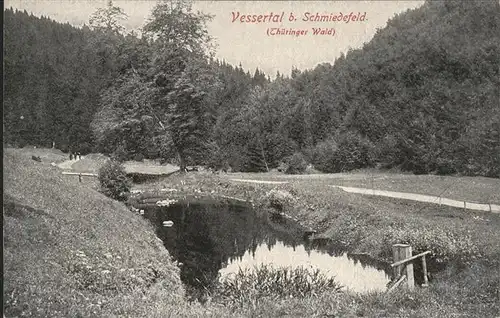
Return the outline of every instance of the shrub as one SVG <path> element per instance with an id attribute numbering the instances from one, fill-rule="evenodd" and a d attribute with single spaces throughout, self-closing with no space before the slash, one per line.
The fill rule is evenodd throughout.
<path id="1" fill-rule="evenodd" d="M 372 167 L 374 162 L 374 155 L 375 149 L 372 143 L 367 138 L 363 137 L 356 133 L 349 132 L 342 136 L 339 146 L 339 156 L 338 160 L 343 161 L 345 165 L 343 170 L 350 170 L 367 167 Z"/>
<path id="2" fill-rule="evenodd" d="M 335 161 L 335 157 L 338 150 L 338 145 L 334 139 L 330 138 L 330 139 L 318 143 L 312 152 L 313 154 L 313 161 L 315 168 L 323 172 L 338 172 L 337 165 Z"/>
<path id="3" fill-rule="evenodd" d="M 286 174 L 301 174 L 305 172 L 307 168 L 307 163 L 304 157 L 301 152 L 295 152 L 287 161 L 288 166 L 285 171 Z"/>
<path id="4" fill-rule="evenodd" d="M 259 202 L 260 207 L 264 210 L 271 210 L 272 213 L 278 212 L 280 213 L 292 209 L 296 204 L 296 198 L 289 192 L 285 190 L 281 190 L 273 189 L 260 199 Z"/>
<path id="5" fill-rule="evenodd" d="M 338 142 L 332 139 L 319 143 L 315 149 L 314 156 L 314 164 L 317 169 L 323 172 L 332 173 L 347 171 L 362 168 L 374 166 L 375 148 L 371 142 L 367 139 L 354 132 L 348 132 L 338 136 Z"/>
<path id="6" fill-rule="evenodd" d="M 280 172 L 285 172 L 288 168 L 288 163 L 283 161 L 278 165 L 277 170 Z"/>
<path id="7" fill-rule="evenodd" d="M 145 158 L 143 154 L 141 153 L 136 153 L 133 158 L 134 161 L 143 162 Z"/>
<path id="8" fill-rule="evenodd" d="M 126 200 L 131 186 L 130 181 L 127 176 L 123 166 L 119 162 L 112 160 L 108 160 L 99 170 L 98 177 L 100 184 L 100 191 L 107 196 L 117 200 Z"/>

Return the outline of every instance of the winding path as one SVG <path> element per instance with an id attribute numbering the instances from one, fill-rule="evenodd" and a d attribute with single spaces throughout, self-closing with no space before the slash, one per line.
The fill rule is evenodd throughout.
<path id="1" fill-rule="evenodd" d="M 267 184 L 285 184 L 289 182 L 285 181 L 270 181 L 262 180 L 244 179 L 230 179 L 231 181 L 244 182 L 252 183 Z"/>
<path id="2" fill-rule="evenodd" d="M 354 193 L 389 197 L 437 204 L 449 206 L 462 208 L 471 210 L 475 210 L 486 211 L 494 213 L 500 213 L 500 205 L 475 203 L 434 196 L 411 193 L 398 192 L 379 190 L 363 188 L 347 187 L 340 186 L 330 185 L 330 187 L 339 188 L 347 192 Z"/>
<path id="3" fill-rule="evenodd" d="M 429 203 L 449 206 L 473 210 L 485 211 L 495 213 L 500 213 L 500 205 L 469 202 L 456 200 L 437 196 L 425 195 L 413 193 L 397 192 L 364 188 L 349 187 L 330 185 L 330 187 L 339 188 L 347 192 L 369 195 L 382 196 L 395 198 Z M 231 181 L 264 184 L 284 184 L 289 183 L 286 181 L 273 181 L 263 180 L 241 179 L 230 179 Z"/>

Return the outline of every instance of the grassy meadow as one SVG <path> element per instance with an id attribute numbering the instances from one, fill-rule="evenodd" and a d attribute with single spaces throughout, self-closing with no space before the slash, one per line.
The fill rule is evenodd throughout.
<path id="1" fill-rule="evenodd" d="M 381 197 L 362 196 L 326 186 L 336 178 L 285 177 L 290 183 L 280 185 L 235 183 L 232 178 L 260 178 L 269 180 L 266 175 L 246 174 L 218 175 L 206 172 L 193 172 L 185 175 L 175 174 L 162 180 L 134 186 L 136 190 L 147 191 L 139 196 L 161 195 L 168 197 L 184 195 L 209 196 L 229 196 L 252 200 L 257 208 L 266 209 L 266 194 L 273 189 L 288 191 L 293 197 L 285 212 L 306 226 L 316 229 L 320 235 L 342 245 L 351 252 L 365 253 L 382 260 L 390 260 L 392 243 L 410 243 L 415 251 L 432 250 L 434 261 L 448 264 L 446 269 L 435 275 L 428 288 L 398 292 L 388 295 L 376 293 L 358 295 L 323 290 L 302 296 L 269 294 L 263 295 L 258 285 L 246 284 L 247 295 L 261 295 L 246 298 L 239 302 L 228 301 L 238 290 L 221 300 L 214 296 L 204 304 L 187 301 L 177 266 L 154 233 L 152 226 L 140 216 L 131 212 L 125 205 L 107 198 L 96 191 L 90 178 L 81 183 L 73 176 L 65 176 L 49 163 L 66 160 L 67 155 L 54 150 L 46 150 L 46 157 L 41 149 L 4 149 L 4 305 L 5 317 L 296 317 L 498 317 L 500 309 L 500 219 L 499 215 Z M 468 189 L 494 196 L 494 188 L 479 180 Z M 79 171 L 100 165 L 91 161 L 91 155 L 75 164 L 87 164 Z M 30 159 L 36 152 L 41 156 L 42 163 Z M 178 190 L 165 195 L 163 188 Z M 477 178 L 460 178 L 464 183 Z"/>
<path id="2" fill-rule="evenodd" d="M 500 179 L 480 177 L 448 176 L 426 175 L 416 175 L 392 171 L 380 171 L 369 169 L 365 169 L 346 173 L 326 174 L 319 173 L 304 175 L 286 175 L 276 172 L 254 174 L 250 173 L 238 173 L 230 174 L 230 178 L 283 181 L 292 183 L 309 180 L 327 185 L 331 185 L 366 188 L 381 190 L 414 193 L 426 195 L 440 196 L 451 199 L 482 203 L 500 204 Z"/>

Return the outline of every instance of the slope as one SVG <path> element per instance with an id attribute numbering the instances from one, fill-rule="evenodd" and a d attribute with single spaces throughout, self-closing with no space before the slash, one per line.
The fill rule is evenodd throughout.
<path id="1" fill-rule="evenodd" d="M 153 228 L 141 217 L 130 212 L 126 207 L 71 179 L 65 179 L 58 168 L 51 166 L 49 162 L 38 162 L 31 160 L 31 154 L 18 150 L 4 149 L 4 277 L 4 307 L 6 316 L 31 317 L 65 317 L 112 316 L 123 315 L 133 317 L 157 317 L 172 313 L 177 316 L 187 316 L 200 308 L 194 306 L 188 307 L 184 300 L 184 292 L 179 276 L 179 271 L 160 241 L 155 237 Z"/>

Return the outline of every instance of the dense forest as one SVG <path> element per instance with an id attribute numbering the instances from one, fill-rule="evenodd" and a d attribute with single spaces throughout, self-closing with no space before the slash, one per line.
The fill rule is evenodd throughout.
<path id="1" fill-rule="evenodd" d="M 10 9 L 4 11 L 4 62 L 5 66 L 4 113 L 4 143 L 17 146 L 30 145 L 51 146 L 53 141 L 58 149 L 105 153 L 121 160 L 149 158 L 159 158 L 182 165 L 197 164 L 236 171 L 266 171 L 282 165 L 293 167 L 290 172 L 301 172 L 309 163 L 322 172 L 341 172 L 365 167 L 396 168 L 417 173 L 461 174 L 500 177 L 500 4 L 496 1 L 428 1 L 419 8 L 396 15 L 362 48 L 348 51 L 331 64 L 325 63 L 308 70 L 293 69 L 289 77 L 277 73 L 273 80 L 258 69 L 251 74 L 236 66 L 215 59 L 211 38 L 206 29 L 210 16 L 192 11 L 188 2 L 158 3 L 139 35 L 125 32 L 118 22 L 125 17 L 122 10 L 111 2 L 91 16 L 89 26 L 78 28 Z"/>

